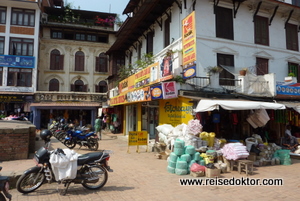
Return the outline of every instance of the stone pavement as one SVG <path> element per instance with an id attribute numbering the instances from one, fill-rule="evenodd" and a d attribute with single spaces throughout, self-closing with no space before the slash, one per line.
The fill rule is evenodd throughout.
<path id="1" fill-rule="evenodd" d="M 167 161 L 157 159 L 154 152 L 146 152 L 146 146 L 140 146 L 140 153 L 135 152 L 135 147 L 130 147 L 130 153 L 127 153 L 127 139 L 125 136 L 110 134 L 104 134 L 100 144 L 100 149 L 106 149 L 114 151 L 108 163 L 115 172 L 109 173 L 108 182 L 102 189 L 94 191 L 85 189 L 81 184 L 71 184 L 67 193 L 65 196 L 60 195 L 57 190 L 64 187 L 55 183 L 49 184 L 45 184 L 34 192 L 26 195 L 20 193 L 14 188 L 10 192 L 13 196 L 13 201 L 53 201 L 65 201 L 69 200 L 76 201 L 95 200 L 116 201 L 125 201 L 129 200 L 138 201 L 152 201 L 162 200 L 166 201 L 173 200 L 225 200 L 243 200 L 247 201 L 252 200 L 260 200 L 264 201 L 271 200 L 298 200 L 298 193 L 300 185 L 297 172 L 300 167 L 300 160 L 293 159 L 293 164 L 288 166 L 281 165 L 273 166 L 255 167 L 253 175 L 249 175 L 249 178 L 257 178 L 261 179 L 266 178 L 282 178 L 284 182 L 283 186 L 181 186 L 179 182 L 179 178 L 186 178 L 193 179 L 194 177 L 187 175 L 180 176 L 173 174 L 167 172 Z M 23 171 L 35 165 L 31 159 L 27 160 L 2 162 L 0 165 L 4 167 L 3 171 L 8 168 L 9 170 Z M 245 173 L 239 174 L 236 170 L 229 173 L 221 174 L 221 178 L 237 178 L 246 177 Z M 53 138 L 52 148 L 66 148 L 58 141 Z M 76 146 L 74 150 L 78 153 L 85 153 L 90 151 L 84 148 L 80 149 Z"/>

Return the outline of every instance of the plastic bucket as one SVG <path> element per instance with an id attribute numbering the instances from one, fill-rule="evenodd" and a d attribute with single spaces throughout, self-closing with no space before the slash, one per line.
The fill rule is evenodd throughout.
<path id="1" fill-rule="evenodd" d="M 257 144 L 257 140 L 254 138 L 248 138 L 245 140 L 246 144 L 246 148 L 248 152 L 250 152 L 252 145 L 256 145 Z"/>

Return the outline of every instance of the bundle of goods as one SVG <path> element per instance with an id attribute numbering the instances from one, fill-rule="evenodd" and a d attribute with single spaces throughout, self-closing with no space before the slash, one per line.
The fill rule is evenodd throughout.
<path id="1" fill-rule="evenodd" d="M 177 174 L 178 175 L 185 175 L 190 173 L 190 168 L 193 163 L 199 163 L 202 159 L 199 152 L 196 152 L 195 147 L 190 145 L 186 146 L 184 141 L 179 139 L 176 139 L 174 143 L 174 151 L 170 153 L 170 155 L 168 159 L 168 166 L 167 168 L 168 172 Z"/>
<path id="2" fill-rule="evenodd" d="M 167 146 L 168 147 L 173 147 L 174 144 L 176 139 L 179 139 L 184 141 L 186 146 L 188 145 L 192 145 L 196 148 L 204 146 L 206 146 L 202 144 L 202 140 L 198 137 L 197 137 L 200 132 L 201 132 L 202 126 L 199 121 L 200 120 L 190 120 L 187 126 L 185 123 L 175 126 L 177 127 L 173 127 L 173 126 L 169 124 L 165 124 L 157 126 L 156 128 L 159 133 L 159 140 L 160 142 L 164 142 Z"/>
<path id="3" fill-rule="evenodd" d="M 280 149 L 282 150 L 276 150 L 274 154 L 274 158 L 278 158 L 280 160 L 280 164 L 283 165 L 291 165 L 290 150 Z"/>
<path id="4" fill-rule="evenodd" d="M 248 151 L 246 150 L 246 146 L 245 146 L 241 143 L 229 143 L 225 145 L 224 146 L 222 149 L 221 148 L 223 156 L 228 160 L 232 160 L 243 159 L 247 158 L 249 155 Z"/>
<path id="5" fill-rule="evenodd" d="M 262 166 L 267 164 L 276 165 L 274 164 L 278 165 L 281 163 L 280 158 L 276 153 L 279 153 L 281 149 L 282 148 L 274 143 L 270 143 L 267 145 L 263 144 L 253 145 L 250 151 L 251 153 L 255 153 L 256 157 L 255 158 L 254 165 L 258 166 Z M 258 150 L 260 151 L 257 151 Z"/>
<path id="6" fill-rule="evenodd" d="M 207 133 L 209 132 L 201 132 L 200 135 L 201 140 L 206 141 L 206 145 L 209 147 L 213 147 L 214 145 L 215 137 L 215 133 L 213 132 Z"/>

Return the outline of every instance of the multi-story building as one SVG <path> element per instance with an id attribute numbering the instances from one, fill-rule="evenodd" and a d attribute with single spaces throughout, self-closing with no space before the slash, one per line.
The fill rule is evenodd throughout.
<path id="1" fill-rule="evenodd" d="M 177 125 L 193 118 L 191 107 L 195 108 L 204 99 L 224 99 L 231 100 L 233 112 L 221 109 L 213 112 L 221 114 L 221 118 L 213 123 L 211 113 L 205 113 L 205 110 L 198 111 L 205 129 L 217 132 L 218 137 L 229 137 L 240 138 L 246 135 L 250 135 L 253 131 L 245 119 L 250 113 L 250 108 L 246 111 L 236 110 L 240 104 L 231 99 L 258 101 L 258 107 L 263 107 L 264 103 L 299 98 L 298 88 L 293 88 L 293 94 L 279 95 L 289 73 L 293 73 L 299 80 L 300 76 L 299 65 L 300 61 L 299 44 L 299 1 L 253 0 L 210 0 L 196 1 L 192 0 L 178 1 L 155 1 L 147 0 L 145 1 L 130 1 L 124 11 L 128 18 L 118 32 L 116 41 L 108 51 L 111 61 L 110 89 L 116 85 L 118 61 L 125 57 L 125 67 L 140 59 L 144 53 L 153 53 L 155 62 L 150 66 L 148 71 L 144 73 L 139 72 L 134 75 L 137 81 L 133 81 L 129 78 L 124 80 L 119 87 L 119 95 L 115 97 L 110 96 L 110 105 L 124 107 L 125 133 L 131 130 L 147 130 L 153 138 L 156 125 L 166 123 Z M 159 99 L 147 99 L 132 99 L 131 94 L 138 94 L 138 90 L 143 89 L 137 82 L 141 74 L 147 78 L 151 78 L 154 71 L 158 79 L 153 82 L 147 82 L 142 87 L 150 87 L 150 92 L 155 91 L 157 86 L 165 85 L 166 81 L 177 81 L 178 98 L 164 99 L 162 95 Z M 285 123 L 293 120 L 287 119 L 282 121 L 276 117 L 277 113 L 290 112 L 286 110 L 275 111 L 271 106 L 268 111 L 272 117 L 268 127 L 269 131 L 274 133 L 274 138 L 280 136 Z M 165 73 L 164 66 L 171 72 L 171 76 L 164 77 Z M 246 76 L 238 74 L 240 70 L 247 70 Z M 237 127 L 232 117 L 239 122 Z M 274 104 L 282 109 L 286 106 Z M 213 73 L 220 68 L 221 72 Z M 297 102 L 292 106 L 296 108 Z M 185 82 L 179 85 L 179 81 Z M 187 115 L 182 114 L 185 110 Z"/>
<path id="2" fill-rule="evenodd" d="M 36 76 L 37 80 L 37 88 L 31 108 L 34 114 L 34 124 L 39 128 L 46 128 L 51 119 L 63 118 L 67 121 L 77 122 L 81 125 L 93 124 L 95 118 L 98 114 L 98 109 L 105 105 L 108 88 L 107 84 L 108 72 L 108 57 L 105 53 L 113 43 L 115 39 L 115 20 L 116 14 L 110 13 L 104 13 L 73 9 L 68 6 L 52 6 L 44 6 L 41 15 L 39 46 L 38 72 Z"/>
<path id="3" fill-rule="evenodd" d="M 31 112 L 30 108 L 30 104 L 33 100 L 33 96 L 36 89 L 36 82 L 38 62 L 39 31 L 40 11 L 41 1 L 37 0 L 11 1 L 13 0 L 2 0 L 0 3 L 0 111 L 2 116 L 6 116 L 12 113 L 18 114 L 25 113 L 29 114 Z"/>

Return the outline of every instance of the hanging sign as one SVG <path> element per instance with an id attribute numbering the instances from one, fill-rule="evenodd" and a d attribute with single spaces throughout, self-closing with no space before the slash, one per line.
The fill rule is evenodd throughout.
<path id="1" fill-rule="evenodd" d="M 188 79 L 196 76 L 196 65 L 189 67 L 183 70 L 183 79 Z"/>
<path id="2" fill-rule="evenodd" d="M 178 92 L 177 94 L 176 82 L 174 81 L 170 82 L 166 82 L 162 83 L 163 97 L 164 99 L 177 98 L 177 96 Z"/>
<path id="3" fill-rule="evenodd" d="M 162 87 L 161 85 L 157 85 L 159 86 L 154 86 L 150 88 L 151 94 L 151 99 L 154 100 L 161 99 L 163 98 Z"/>
<path id="4" fill-rule="evenodd" d="M 11 67 L 15 67 L 30 68 L 34 68 L 35 62 L 35 57 L 29 56 L 24 56 L 6 55 L 0 55 L 0 66 Z"/>

